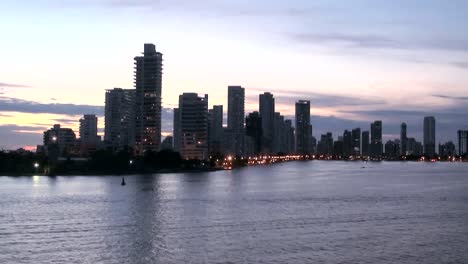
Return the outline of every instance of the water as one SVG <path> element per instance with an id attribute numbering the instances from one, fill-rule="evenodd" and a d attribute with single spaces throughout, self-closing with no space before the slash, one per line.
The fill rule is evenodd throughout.
<path id="1" fill-rule="evenodd" d="M 326 162 L 314 161 L 289 163 L 199 174 L 174 174 L 126 176 L 127 186 L 121 186 L 121 177 L 0 177 L 0 263 L 468 263 L 468 164 L 452 163 L 388 163 Z"/>

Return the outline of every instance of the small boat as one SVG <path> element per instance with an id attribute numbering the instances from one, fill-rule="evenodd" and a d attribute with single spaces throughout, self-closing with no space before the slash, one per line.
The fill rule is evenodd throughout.
<path id="1" fill-rule="evenodd" d="M 122 180 L 121 184 L 122 186 L 126 185 L 125 179 L 123 177 Z"/>

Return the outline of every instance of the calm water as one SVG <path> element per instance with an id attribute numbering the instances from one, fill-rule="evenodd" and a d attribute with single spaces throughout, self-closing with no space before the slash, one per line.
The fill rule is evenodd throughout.
<path id="1" fill-rule="evenodd" d="M 376 163 L 328 162 L 313 161 L 282 164 L 202 174 L 175 174 L 126 176 L 127 186 L 120 186 L 121 177 L 0 177 L 0 263 L 468 263 L 468 164 Z"/>

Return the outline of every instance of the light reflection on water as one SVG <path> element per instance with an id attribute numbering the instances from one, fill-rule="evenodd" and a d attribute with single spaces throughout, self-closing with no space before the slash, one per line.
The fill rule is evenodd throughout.
<path id="1" fill-rule="evenodd" d="M 0 263 L 271 263 L 464 263 L 468 258 L 468 164 L 378 163 L 367 163 L 365 168 L 358 162 L 314 162 L 289 163 L 219 172 L 191 174 L 137 175 L 125 176 L 127 186 L 120 186 L 121 176 L 29 177 L 0 177 Z"/>

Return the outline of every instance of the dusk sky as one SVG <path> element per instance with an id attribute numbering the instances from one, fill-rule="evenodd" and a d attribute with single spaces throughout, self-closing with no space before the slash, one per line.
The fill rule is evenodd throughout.
<path id="1" fill-rule="evenodd" d="M 468 129 L 468 0 L 392 0 L 356 0 L 352 1 L 334 0 L 254 0 L 62 0 L 58 1 L 32 0 L 1 0 L 0 5 L 0 150 L 42 144 L 42 132 L 56 123 L 73 128 L 78 137 L 77 123 L 82 114 L 98 114 L 101 131 L 104 125 L 103 110 L 105 90 L 116 87 L 133 88 L 133 58 L 143 52 L 143 43 L 154 43 L 158 51 L 164 53 L 163 103 L 163 134 L 172 133 L 172 108 L 176 106 L 179 94 L 186 92 L 209 93 L 209 105 L 222 104 L 227 110 L 227 85 L 240 85 L 246 88 L 246 113 L 258 109 L 258 94 L 268 90 L 275 95 L 278 111 L 293 118 L 295 101 L 301 99 L 311 100 L 312 124 L 315 138 L 329 130 L 336 137 L 346 129 L 357 127 L 368 130 L 372 120 L 383 120 L 384 140 L 399 137 L 399 123 L 408 123 L 408 135 L 421 140 L 424 115 L 435 115 L 437 122 L 436 141 L 456 140 L 457 129 Z"/>

